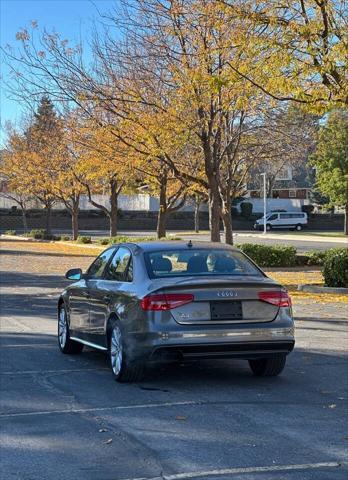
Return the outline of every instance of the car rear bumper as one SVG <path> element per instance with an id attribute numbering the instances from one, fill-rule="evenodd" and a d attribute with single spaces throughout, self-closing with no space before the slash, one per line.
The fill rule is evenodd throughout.
<path id="1" fill-rule="evenodd" d="M 202 345 L 176 345 L 155 347 L 151 353 L 149 359 L 153 361 L 159 361 L 168 359 L 191 360 L 202 358 L 206 359 L 213 358 L 240 358 L 244 359 L 263 358 L 279 354 L 288 354 L 293 350 L 295 342 L 294 340 L 282 342 L 259 342 L 206 344 Z"/>
<path id="2" fill-rule="evenodd" d="M 292 317 L 288 314 L 290 309 L 280 309 L 284 311 L 277 316 L 275 320 L 269 322 L 249 324 L 236 324 L 227 326 L 209 325 L 179 325 L 175 322 L 168 324 L 163 328 L 154 328 L 150 331 L 134 334 L 131 344 L 135 347 L 137 355 L 153 360 L 160 359 L 164 357 L 193 358 L 228 358 L 232 357 L 247 358 L 263 357 L 278 354 L 288 354 L 293 350 L 295 341 L 294 336 L 294 323 Z"/>

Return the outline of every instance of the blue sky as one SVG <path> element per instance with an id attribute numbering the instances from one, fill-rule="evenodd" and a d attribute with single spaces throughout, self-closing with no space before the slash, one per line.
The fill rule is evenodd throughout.
<path id="1" fill-rule="evenodd" d="M 3 48 L 6 44 L 15 45 L 16 41 L 15 37 L 16 33 L 21 28 L 28 26 L 32 20 L 36 20 L 39 24 L 39 28 L 54 29 L 72 42 L 77 41 L 81 38 L 87 41 L 90 32 L 93 20 L 98 17 L 98 10 L 102 12 L 110 10 L 113 6 L 114 0 L 0 0 L 1 12 L 1 36 L 0 41 Z M 3 125 L 7 120 L 11 120 L 15 122 L 20 120 L 22 106 L 16 102 L 6 98 L 6 92 L 1 88 L 1 124 Z M 6 66 L 3 65 L 1 71 L 1 77 L 5 79 L 7 72 Z"/>

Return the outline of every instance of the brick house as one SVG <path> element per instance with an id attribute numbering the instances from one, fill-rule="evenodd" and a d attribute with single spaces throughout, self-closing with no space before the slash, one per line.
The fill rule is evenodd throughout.
<path id="1" fill-rule="evenodd" d="M 267 198 L 292 199 L 300 199 L 309 200 L 314 181 L 313 169 L 304 163 L 298 166 L 283 166 L 275 175 L 270 172 L 266 172 L 267 186 Z M 262 179 L 259 172 L 255 172 L 252 176 L 254 180 L 247 183 L 247 192 L 246 197 L 255 198 L 259 198 L 263 197 Z"/>

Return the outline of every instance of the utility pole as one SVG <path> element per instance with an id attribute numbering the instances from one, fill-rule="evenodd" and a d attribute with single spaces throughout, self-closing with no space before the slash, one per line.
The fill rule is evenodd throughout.
<path id="1" fill-rule="evenodd" d="M 266 182 L 266 174 L 265 172 L 260 174 L 263 176 L 263 214 L 264 212 L 263 220 L 264 228 L 263 233 L 266 234 L 267 230 L 266 220 L 267 208 L 267 201 Z"/>

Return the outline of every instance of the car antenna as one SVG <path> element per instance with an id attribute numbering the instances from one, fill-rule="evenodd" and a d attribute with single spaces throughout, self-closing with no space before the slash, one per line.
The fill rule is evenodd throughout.
<path id="1" fill-rule="evenodd" d="M 189 243 L 188 241 L 187 245 L 190 249 L 193 245 L 191 240 L 189 240 Z"/>

